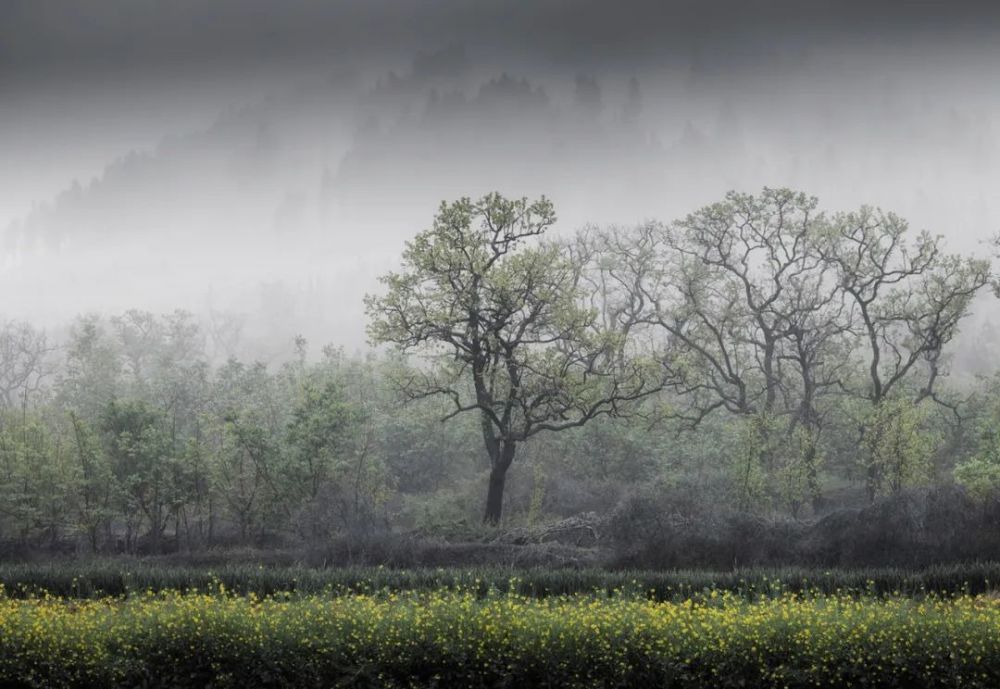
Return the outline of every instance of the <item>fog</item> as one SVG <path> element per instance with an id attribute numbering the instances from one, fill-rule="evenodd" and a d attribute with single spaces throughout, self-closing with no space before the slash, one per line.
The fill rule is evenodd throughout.
<path id="1" fill-rule="evenodd" d="M 873 204 L 906 216 L 914 228 L 944 234 L 952 250 L 975 254 L 1000 227 L 1000 93 L 993 84 L 1000 65 L 997 13 L 973 3 L 802 3 L 500 3 L 126 2 L 106 0 L 86 4 L 13 0 L 0 10 L 0 315 L 59 329 L 79 313 L 187 309 L 203 318 L 235 317 L 245 321 L 247 355 L 280 356 L 298 332 L 313 342 L 364 348 L 363 296 L 396 261 L 405 241 L 429 224 L 440 201 L 488 192 L 553 198 L 564 234 L 589 223 L 629 225 L 653 218 L 670 221 L 735 190 L 787 185 L 817 196 L 829 212 Z M 986 302 L 966 330 L 984 328 L 996 303 Z"/>

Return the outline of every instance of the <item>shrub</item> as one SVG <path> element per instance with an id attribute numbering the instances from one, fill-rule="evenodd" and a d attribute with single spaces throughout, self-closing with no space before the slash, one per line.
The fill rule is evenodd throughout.
<path id="1" fill-rule="evenodd" d="M 420 595 L 355 595 L 339 597 L 233 597 L 218 589 L 211 593 L 146 595 L 126 600 L 71 602 L 58 599 L 0 600 L 0 681 L 6 686 L 41 687 L 447 687 L 728 687 L 995 687 L 1000 680 L 1000 604 L 995 599 L 965 596 L 922 600 L 784 595 L 751 602 L 723 594 L 671 603 L 656 603 L 629 596 L 550 598 L 544 601 L 506 594 L 438 591 Z"/>

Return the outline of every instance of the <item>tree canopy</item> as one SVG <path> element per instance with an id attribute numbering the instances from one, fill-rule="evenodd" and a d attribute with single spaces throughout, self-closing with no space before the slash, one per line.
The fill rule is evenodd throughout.
<path id="1" fill-rule="evenodd" d="M 519 443 L 543 431 L 558 431 L 582 425 L 599 416 L 625 413 L 627 405 L 659 389 L 657 368 L 639 356 L 625 357 L 625 332 L 599 319 L 585 275 L 592 257 L 563 243 L 537 241 L 557 220 L 549 200 L 507 199 L 494 192 L 476 201 L 466 198 L 441 207 L 431 227 L 406 245 L 400 271 L 383 276 L 386 293 L 367 298 L 371 340 L 426 354 L 430 366 L 402 382 L 404 394 L 412 400 L 439 394 L 451 400 L 453 408 L 446 418 L 471 411 L 478 415 L 491 468 L 485 520 L 496 524 L 501 516 L 504 481 Z"/>

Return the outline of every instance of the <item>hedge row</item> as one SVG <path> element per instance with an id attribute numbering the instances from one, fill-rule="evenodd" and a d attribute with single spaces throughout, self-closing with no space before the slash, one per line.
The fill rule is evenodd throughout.
<path id="1" fill-rule="evenodd" d="M 281 592 L 338 594 L 459 589 L 485 595 L 491 591 L 541 597 L 602 591 L 609 594 L 624 591 L 656 600 L 679 600 L 713 590 L 732 592 L 748 598 L 792 592 L 851 593 L 873 595 L 975 594 L 991 591 L 1000 581 L 1000 563 L 991 562 L 929 567 L 925 569 L 877 568 L 851 570 L 790 568 L 737 570 L 730 572 L 670 571 L 611 571 L 595 569 L 512 569 L 508 568 L 446 569 L 335 568 L 267 567 L 241 564 L 212 567 L 182 567 L 132 560 L 106 560 L 83 562 L 68 561 L 39 564 L 0 564 L 0 583 L 12 598 L 48 593 L 56 596 L 82 598 L 118 596 L 149 591 L 205 589 L 220 582 L 231 592 L 266 596 Z"/>
<path id="2" fill-rule="evenodd" d="M 783 595 L 751 602 L 728 594 L 712 594 L 698 601 L 656 602 L 630 597 L 551 597 L 546 599 L 453 592 L 376 596 L 286 597 L 229 596 L 217 591 L 197 594 L 170 593 L 102 600 L 0 599 L 0 685 L 30 687 L 449 687 L 454 689 L 497 687 L 789 687 L 1000 687 L 1000 602 L 989 597 L 867 598 Z"/>

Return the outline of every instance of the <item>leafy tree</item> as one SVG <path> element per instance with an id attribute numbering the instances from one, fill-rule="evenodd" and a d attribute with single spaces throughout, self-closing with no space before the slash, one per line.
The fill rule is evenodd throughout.
<path id="1" fill-rule="evenodd" d="M 202 432 L 195 436 L 187 438 L 177 460 L 177 473 L 178 499 L 175 515 L 175 533 L 180 545 L 183 531 L 183 542 L 188 550 L 213 541 L 217 500 L 218 496 L 213 483 L 214 458 L 209 454 L 206 440 Z"/>
<path id="2" fill-rule="evenodd" d="M 412 400 L 440 394 L 454 403 L 449 418 L 469 411 L 478 415 L 491 468 L 484 521 L 497 524 L 501 517 L 505 478 L 520 443 L 541 432 L 578 427 L 599 416 L 620 413 L 628 403 L 648 395 L 658 387 L 657 379 L 639 359 L 625 359 L 623 333 L 601 325 L 597 310 L 590 307 L 582 276 L 586 266 L 583 258 L 553 243 L 533 243 L 556 221 L 550 201 L 509 200 L 492 193 L 475 202 L 467 198 L 441 206 L 432 227 L 405 245 L 402 270 L 382 276 L 386 294 L 366 297 L 370 337 L 373 343 L 391 343 L 405 352 L 417 350 L 429 355 L 429 366 L 401 383 L 404 394 Z"/>
<path id="3" fill-rule="evenodd" d="M 906 398 L 894 398 L 869 409 L 869 415 L 864 422 L 863 444 L 867 466 L 868 488 L 875 496 L 897 492 L 905 486 L 927 484 L 931 477 L 932 459 L 941 438 L 926 429 L 927 403 L 914 402 Z"/>
<path id="4" fill-rule="evenodd" d="M 218 372 L 213 386 L 209 410 L 207 450 L 212 456 L 212 482 L 221 502 L 236 523 L 241 541 L 246 542 L 253 534 L 290 518 L 293 510 L 291 482 L 295 476 L 288 469 L 281 445 L 290 401 L 282 394 L 283 388 L 262 362 L 250 366 L 230 359 Z"/>
<path id="5" fill-rule="evenodd" d="M 302 388 L 301 397 L 293 412 L 288 428 L 288 443 L 295 456 L 294 467 L 298 485 L 307 506 L 314 513 L 309 525 L 312 535 L 318 535 L 318 509 L 323 498 L 334 498 L 341 521 L 349 528 L 356 530 L 362 526 L 379 501 L 384 476 L 373 450 L 373 430 L 369 416 L 362 407 L 349 401 L 340 381 L 327 379 L 320 375 L 307 377 Z"/>
<path id="6" fill-rule="evenodd" d="M 102 419 L 101 426 L 113 474 L 120 493 L 120 509 L 127 522 L 126 549 L 134 548 L 136 538 L 143 522 L 147 524 L 150 546 L 154 552 L 159 550 L 162 538 L 176 503 L 176 473 L 172 448 L 165 430 L 162 415 L 143 401 L 112 401 L 108 404 Z"/>
<path id="7" fill-rule="evenodd" d="M 68 458 L 51 424 L 42 414 L 22 408 L 20 412 L 4 420 L 0 425 L 0 515 L 18 541 L 24 543 L 34 536 L 43 535 L 51 542 L 56 542 L 63 527 L 68 524 L 70 516 L 64 503 L 71 479 L 67 468 Z"/>
<path id="8" fill-rule="evenodd" d="M 743 504 L 766 489 L 762 477 L 772 470 L 796 480 L 775 491 L 792 500 L 789 486 L 804 478 L 815 503 L 819 494 L 818 467 L 823 397 L 835 390 L 847 356 L 844 302 L 817 247 L 825 222 L 815 199 L 786 189 L 764 189 L 760 195 L 729 193 L 724 200 L 701 209 L 670 226 L 650 222 L 632 231 L 612 231 L 598 235 L 605 256 L 603 282 L 621 293 L 619 309 L 633 313 L 631 320 L 660 343 L 662 361 L 672 382 L 669 415 L 697 429 L 711 414 L 730 414 L 744 419 L 746 445 L 736 455 L 737 495 Z"/>
<path id="9" fill-rule="evenodd" d="M 723 201 L 702 208 L 673 225 L 647 224 L 631 232 L 606 232 L 599 239 L 608 258 L 603 265 L 602 290 L 607 283 L 618 293 L 619 312 L 629 313 L 632 327 L 660 333 L 661 357 L 671 381 L 671 415 L 697 427 L 711 414 L 722 413 L 753 419 L 746 437 L 754 442 L 739 455 L 746 478 L 758 460 L 785 485 L 775 492 L 793 500 L 803 482 L 818 509 L 822 432 L 835 398 L 844 395 L 865 401 L 873 409 L 860 417 L 859 432 L 870 426 L 893 434 L 911 426 L 899 403 L 881 412 L 876 408 L 890 400 L 907 398 L 916 406 L 925 399 L 950 405 L 937 391 L 937 383 L 947 372 L 945 352 L 973 298 L 989 279 L 989 262 L 943 253 L 940 240 L 924 232 L 911 241 L 906 223 L 895 215 L 868 208 L 829 218 L 818 211 L 818 200 L 787 189 L 765 189 L 758 195 L 729 193 Z M 871 497 L 882 489 L 885 458 L 880 437 L 861 445 L 882 454 L 866 458 Z"/>
<path id="10" fill-rule="evenodd" d="M 973 428 L 976 438 L 975 450 L 972 455 L 957 464 L 954 469 L 954 479 L 977 497 L 984 498 L 995 493 L 1000 487 L 1000 376 L 994 376 L 989 382 L 979 403 Z"/>
<path id="11" fill-rule="evenodd" d="M 907 236 L 908 225 L 901 217 L 865 206 L 856 213 L 840 214 L 832 220 L 820 253 L 834 268 L 837 282 L 849 304 L 850 329 L 856 334 L 858 351 L 864 352 L 863 374 L 855 381 L 846 377 L 841 382 L 852 396 L 865 401 L 872 407 L 861 426 L 862 444 L 867 450 L 867 489 L 871 500 L 884 490 L 888 471 L 890 485 L 898 488 L 903 479 L 902 468 L 919 466 L 925 445 L 914 436 L 921 401 L 928 399 L 955 408 L 937 393 L 938 380 L 946 374 L 945 347 L 952 342 L 975 294 L 989 282 L 990 261 L 944 254 L 940 238 L 923 231 L 912 240 Z M 911 445 L 915 455 L 909 459 L 884 446 L 887 441 L 891 447 Z"/>
<path id="12" fill-rule="evenodd" d="M 830 298 L 829 289 L 821 289 L 822 261 L 812 246 L 822 217 L 816 212 L 817 200 L 785 189 L 766 189 L 758 196 L 730 192 L 723 201 L 700 209 L 671 227 L 651 222 L 631 232 L 607 232 L 600 240 L 609 258 L 604 264 L 608 280 L 622 292 L 622 308 L 634 311 L 633 321 L 659 334 L 663 342 L 662 362 L 672 370 L 682 408 L 674 413 L 697 427 L 709 414 L 722 411 L 734 414 L 773 416 L 782 411 L 786 372 L 782 369 L 790 332 L 808 329 L 805 315 L 815 313 L 816 303 Z"/>
<path id="13" fill-rule="evenodd" d="M 74 413 L 69 413 L 72 430 L 72 453 L 75 458 L 75 467 L 71 503 L 74 509 L 77 528 L 84 534 L 92 551 L 96 553 L 100 546 L 102 537 L 109 536 L 114 510 L 115 485 L 113 472 L 106 454 L 102 449 L 99 436 L 93 427 Z"/>
<path id="14" fill-rule="evenodd" d="M 896 215 L 865 207 L 858 212 L 838 215 L 832 222 L 822 254 L 835 268 L 837 280 L 851 307 L 852 324 L 867 352 L 866 383 L 854 393 L 876 405 L 891 396 L 895 388 L 910 383 L 918 389 L 916 400 L 936 399 L 935 385 L 943 371 L 943 350 L 955 336 L 973 298 L 989 281 L 990 261 L 944 254 L 940 238 L 923 231 L 912 241 L 907 236 L 908 224 Z"/>
<path id="15" fill-rule="evenodd" d="M 257 527 L 263 529 L 270 510 L 280 499 L 277 470 L 280 455 L 279 450 L 267 428 L 252 415 L 234 415 L 224 419 L 223 433 L 215 464 L 217 472 L 216 481 L 221 491 L 222 498 L 237 523 L 241 542 L 246 543 Z"/>
<path id="16" fill-rule="evenodd" d="M 162 327 L 155 315 L 147 311 L 132 309 L 111 319 L 111 323 L 120 344 L 120 350 L 125 372 L 131 377 L 135 385 L 140 386 L 145 381 L 149 360 L 155 356 L 162 337 Z"/>
<path id="17" fill-rule="evenodd" d="M 343 392 L 334 381 L 321 382 L 307 381 L 302 392 L 302 398 L 292 413 L 292 418 L 288 428 L 288 438 L 297 455 L 297 467 L 308 499 L 315 500 L 323 483 L 330 480 L 333 466 L 351 450 L 351 441 L 348 434 L 358 419 L 358 412 L 344 400 Z"/>
<path id="18" fill-rule="evenodd" d="M 123 368 L 117 343 L 109 334 L 103 321 L 98 316 L 86 316 L 78 319 L 72 328 L 66 348 L 66 360 L 57 382 L 58 395 L 62 404 L 68 409 L 74 410 L 85 419 L 96 424 L 101 418 L 108 403 L 122 392 Z"/>

